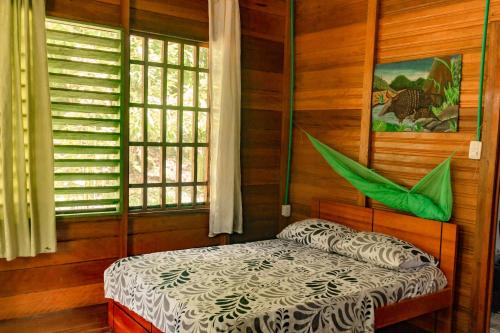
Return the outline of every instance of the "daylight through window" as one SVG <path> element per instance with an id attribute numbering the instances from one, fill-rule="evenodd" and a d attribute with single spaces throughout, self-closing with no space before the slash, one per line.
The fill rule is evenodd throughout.
<path id="1" fill-rule="evenodd" d="M 129 205 L 131 210 L 141 210 L 192 207 L 206 205 L 208 201 L 208 165 L 209 115 L 208 86 L 208 48 L 196 43 L 153 35 L 133 34 L 130 40 L 130 91 L 129 114 Z"/>
<path id="2" fill-rule="evenodd" d="M 122 36 L 120 30 L 53 19 L 46 19 L 49 77 L 54 139 L 56 211 L 59 215 L 71 213 L 120 212 L 121 166 L 120 132 L 121 112 L 121 78 Z"/>

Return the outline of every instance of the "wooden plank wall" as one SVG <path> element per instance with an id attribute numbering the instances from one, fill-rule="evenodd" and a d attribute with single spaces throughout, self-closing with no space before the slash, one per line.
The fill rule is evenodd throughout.
<path id="1" fill-rule="evenodd" d="M 284 19 L 286 12 L 286 0 L 240 0 L 242 27 L 242 177 L 245 226 L 245 235 L 235 237 L 234 241 L 256 240 L 274 236 L 277 226 L 279 204 L 281 119 L 282 110 Z M 58 236 L 58 253 L 26 259 L 17 259 L 11 262 L 0 261 L 0 320 L 100 303 L 104 302 L 102 276 L 104 269 L 120 256 L 119 240 L 121 217 L 109 218 L 94 218 L 60 219 L 57 224 Z M 198 212 L 175 215 L 130 215 L 128 225 L 128 245 L 127 254 L 131 255 L 159 251 L 218 244 L 222 240 L 208 238 L 208 212 Z M 204 41 L 208 40 L 208 0 L 130 0 L 130 25 L 132 30 L 143 30 Z M 47 0 L 47 15 L 96 23 L 120 26 L 120 0 Z"/>
<path id="2" fill-rule="evenodd" d="M 102 219 L 88 219 L 58 220 L 57 227 L 58 251 L 54 254 L 42 254 L 34 258 L 19 258 L 9 262 L 0 260 L 0 320 L 32 315 L 37 313 L 55 311 L 100 303 L 104 302 L 103 289 L 103 270 L 119 257 L 119 218 L 104 218 Z"/>
<path id="3" fill-rule="evenodd" d="M 472 325 L 473 301 L 474 261 L 475 249 L 476 239 L 476 208 L 478 204 L 479 162 L 467 159 L 469 141 L 475 139 L 476 112 L 484 2 L 480 0 L 461 1 L 451 0 L 430 1 L 426 0 L 403 1 L 399 0 L 381 0 L 376 47 L 376 62 L 382 63 L 450 54 L 463 54 L 463 69 L 460 108 L 459 132 L 450 134 L 374 133 L 371 137 L 370 167 L 398 183 L 410 187 L 452 152 L 457 151 L 452 164 L 454 195 L 454 211 L 453 222 L 459 224 L 460 236 L 456 300 L 454 319 L 456 332 L 470 332 Z M 344 1 L 340 0 L 309 0 L 297 2 L 297 55 L 296 112 L 291 194 L 293 219 L 309 216 L 309 205 L 313 197 L 324 197 L 348 203 L 356 203 L 356 191 L 333 172 L 313 149 L 298 127 L 306 129 L 323 141 L 353 158 L 358 158 L 364 52 L 367 0 Z M 500 20 L 500 1 L 493 0 L 490 21 Z M 369 202 L 372 207 L 383 208 L 380 204 Z"/>
<path id="4" fill-rule="evenodd" d="M 171 0 L 167 1 L 155 0 L 130 0 L 130 21 L 131 30 L 138 30 L 157 33 L 202 41 L 208 41 L 208 0 L 192 0 L 188 1 L 180 0 Z"/>
<path id="5" fill-rule="evenodd" d="M 360 122 L 362 103 L 363 69 L 364 60 L 365 30 L 367 15 L 367 0 L 344 1 L 340 0 L 311 0 L 296 2 L 296 57 L 295 124 L 292 163 L 291 198 L 293 217 L 298 218 L 309 216 L 312 197 L 329 198 L 340 202 L 356 203 L 357 192 L 345 181 L 334 173 L 330 168 L 314 150 L 300 128 L 305 129 L 325 142 L 332 145 L 350 157 L 357 159 L 359 150 Z"/>
<path id="6" fill-rule="evenodd" d="M 232 237 L 233 242 L 250 241 L 273 237 L 276 233 L 278 225 L 279 211 L 281 132 L 281 127 L 283 104 L 283 70 L 286 5 L 286 0 L 240 0 L 240 10 L 242 30 L 242 116 L 241 139 L 242 183 L 244 226 L 244 234 Z"/>
<path id="7" fill-rule="evenodd" d="M 121 26 L 121 15 L 120 0 L 87 0 L 83 1 L 67 0 L 46 0 L 46 15 L 63 18 L 107 25 L 117 26 Z"/>

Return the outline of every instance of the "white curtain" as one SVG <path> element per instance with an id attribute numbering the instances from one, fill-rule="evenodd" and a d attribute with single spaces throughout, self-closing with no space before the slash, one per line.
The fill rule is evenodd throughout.
<path id="1" fill-rule="evenodd" d="M 45 5 L 43 0 L 0 0 L 0 20 L 2 28 L 0 32 L 0 218 L 0 258 L 13 259 L 19 256 L 33 256 L 39 253 L 52 252 L 56 251 L 56 230 L 55 225 L 52 129 L 49 94 L 45 28 Z"/>
<path id="2" fill-rule="evenodd" d="M 240 43 L 240 17 L 238 0 L 209 0 L 209 16 L 210 80 L 211 120 L 210 161 L 210 222 L 209 235 L 213 236 L 221 233 L 242 233 L 241 173 L 240 166 L 240 130 L 241 96 Z"/>

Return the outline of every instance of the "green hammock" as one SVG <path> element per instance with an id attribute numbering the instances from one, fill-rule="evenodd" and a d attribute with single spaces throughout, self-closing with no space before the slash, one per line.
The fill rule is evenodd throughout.
<path id="1" fill-rule="evenodd" d="M 315 148 L 335 171 L 341 176 L 351 183 L 357 189 L 367 196 L 397 210 L 411 213 L 422 218 L 444 221 L 448 221 L 451 217 L 453 196 L 452 195 L 450 166 L 452 156 L 449 157 L 424 177 L 412 188 L 408 189 L 393 182 L 380 175 L 322 143 L 306 132 L 309 139 Z"/>

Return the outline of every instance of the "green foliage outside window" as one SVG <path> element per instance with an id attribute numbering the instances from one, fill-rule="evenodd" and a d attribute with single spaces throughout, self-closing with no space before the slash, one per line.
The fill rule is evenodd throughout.
<path id="1" fill-rule="evenodd" d="M 121 175 L 121 108 L 122 88 L 121 79 L 122 35 L 120 30 L 54 19 L 46 19 L 49 80 L 53 125 L 55 177 L 55 198 L 57 214 L 101 213 L 106 212 L 116 213 L 120 211 Z"/>
<path id="2" fill-rule="evenodd" d="M 208 105 L 208 49 L 196 43 L 156 36 L 134 34 L 130 38 L 130 97 L 129 120 L 129 205 L 131 210 L 142 210 L 192 207 L 206 205 L 208 201 Z"/>

